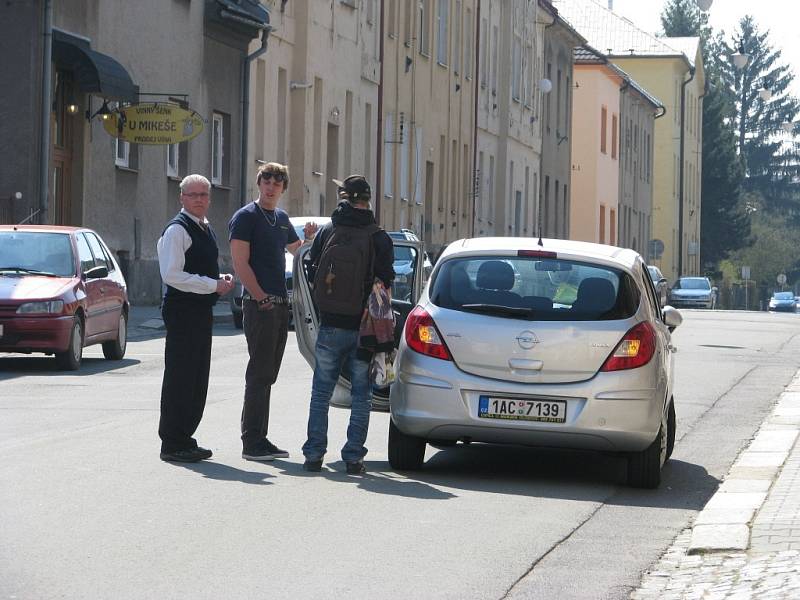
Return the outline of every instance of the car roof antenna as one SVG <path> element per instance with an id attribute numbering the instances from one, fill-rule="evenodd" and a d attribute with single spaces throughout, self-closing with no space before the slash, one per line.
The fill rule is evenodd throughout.
<path id="1" fill-rule="evenodd" d="M 539 233 L 538 245 L 543 248 L 542 231 L 542 219 L 541 206 L 539 211 L 538 218 L 538 235 Z"/>

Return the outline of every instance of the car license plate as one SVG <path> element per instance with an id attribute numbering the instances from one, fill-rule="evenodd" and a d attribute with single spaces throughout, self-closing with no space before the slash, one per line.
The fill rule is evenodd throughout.
<path id="1" fill-rule="evenodd" d="M 564 423 L 566 418 L 567 405 L 566 401 L 554 400 L 539 400 L 512 398 L 492 397 L 481 395 L 479 399 L 478 418 L 484 418 L 531 421 L 557 423 Z"/>

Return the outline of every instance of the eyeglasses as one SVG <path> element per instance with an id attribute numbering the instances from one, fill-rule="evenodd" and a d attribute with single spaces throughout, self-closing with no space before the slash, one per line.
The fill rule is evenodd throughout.
<path id="1" fill-rule="evenodd" d="M 268 181 L 273 178 L 276 183 L 282 183 L 286 181 L 287 177 L 283 173 L 263 172 L 260 177 L 262 181 Z"/>
<path id="2" fill-rule="evenodd" d="M 209 192 L 192 192 L 190 193 L 182 192 L 182 195 L 193 199 L 196 198 L 202 198 L 207 197 L 209 196 Z"/>

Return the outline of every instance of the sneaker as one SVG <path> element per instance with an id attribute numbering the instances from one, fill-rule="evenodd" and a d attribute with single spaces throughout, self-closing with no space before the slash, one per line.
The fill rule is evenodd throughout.
<path id="1" fill-rule="evenodd" d="M 352 462 L 346 462 L 346 471 L 348 475 L 362 475 L 366 473 L 366 469 L 364 463 L 361 461 L 356 461 Z"/>
<path id="2" fill-rule="evenodd" d="M 322 460 L 310 460 L 306 459 L 303 465 L 303 470 L 310 472 L 320 472 L 322 467 Z"/>
<path id="3" fill-rule="evenodd" d="M 160 452 L 160 460 L 171 462 L 185 462 L 187 463 L 196 462 L 212 457 L 212 452 L 209 450 L 201 448 L 193 448 L 189 449 L 183 449 L 170 452 Z"/>
<path id="4" fill-rule="evenodd" d="M 266 462 L 267 461 L 272 461 L 274 457 L 265 444 L 261 443 L 255 447 L 249 448 L 244 448 L 242 454 L 242 458 L 246 460 Z"/>
<path id="5" fill-rule="evenodd" d="M 265 446 L 268 452 L 275 458 L 288 458 L 289 454 L 288 452 L 279 448 L 273 444 L 267 439 L 265 439 Z"/>

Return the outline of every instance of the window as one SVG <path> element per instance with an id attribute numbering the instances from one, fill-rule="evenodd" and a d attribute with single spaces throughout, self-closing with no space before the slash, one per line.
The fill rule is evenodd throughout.
<path id="1" fill-rule="evenodd" d="M 562 72 L 560 68 L 557 71 L 556 100 L 557 108 L 556 120 L 556 124 L 557 132 L 561 135 L 566 135 L 564 131 L 561 128 L 562 102 Z"/>
<path id="2" fill-rule="evenodd" d="M 80 272 L 83 273 L 91 269 L 95 266 L 94 258 L 89 245 L 83 234 L 76 235 L 76 239 L 80 264 Z"/>
<path id="3" fill-rule="evenodd" d="M 410 47 L 414 37 L 413 26 L 414 28 L 414 19 L 413 2 L 406 0 L 404 3 L 404 19 L 405 35 L 404 42 L 406 47 Z"/>
<path id="4" fill-rule="evenodd" d="M 472 79 L 473 41 L 472 18 L 472 11 L 468 8 L 466 11 L 465 32 L 464 36 L 466 41 L 466 47 L 464 61 L 464 74 L 467 79 Z"/>
<path id="5" fill-rule="evenodd" d="M 617 158 L 618 131 L 618 117 L 616 114 L 612 114 L 612 137 L 611 156 L 612 160 Z"/>
<path id="6" fill-rule="evenodd" d="M 442 65 L 447 65 L 448 33 L 448 16 L 449 0 L 438 0 L 437 23 L 437 61 Z"/>
<path id="7" fill-rule="evenodd" d="M 177 178 L 179 175 L 179 168 L 180 144 L 176 143 L 167 146 L 167 177 Z"/>
<path id="8" fill-rule="evenodd" d="M 488 71 L 488 46 L 487 42 L 488 26 L 487 20 L 485 18 L 481 20 L 480 39 L 480 50 L 481 54 L 479 67 L 480 73 L 480 82 L 482 87 L 486 87 L 488 83 L 487 75 Z"/>
<path id="9" fill-rule="evenodd" d="M 393 155 L 394 141 L 393 114 L 388 112 L 384 124 L 384 146 L 385 150 L 384 175 L 384 196 L 391 198 L 393 195 L 393 174 L 394 160 Z"/>
<path id="10" fill-rule="evenodd" d="M 211 180 L 212 184 L 222 184 L 223 178 L 223 165 L 225 136 L 224 131 L 224 120 L 222 114 L 214 113 L 212 117 L 212 140 L 211 159 L 212 163 L 211 168 Z"/>
<path id="11" fill-rule="evenodd" d="M 429 32 L 428 21 L 430 12 L 429 7 L 430 0 L 419 0 L 419 52 L 428 57 L 430 52 L 429 43 Z"/>
<path id="12" fill-rule="evenodd" d="M 453 67 L 455 73 L 459 73 L 461 69 L 461 28 L 462 24 L 461 11 L 461 0 L 456 0 L 455 6 L 454 23 L 454 40 L 452 57 L 453 55 Z"/>
<path id="13" fill-rule="evenodd" d="M 607 109 L 604 105 L 601 109 L 601 122 L 600 126 L 601 132 L 600 149 L 602 153 L 607 154 Z"/>
<path id="14" fill-rule="evenodd" d="M 391 38 L 395 38 L 397 34 L 396 31 L 396 4 L 395 0 L 386 0 L 387 24 L 387 35 Z"/>
<path id="15" fill-rule="evenodd" d="M 521 53 L 522 49 L 521 40 L 516 34 L 513 41 L 512 66 L 512 100 L 519 102 L 520 100 L 521 83 L 522 71 L 522 66 Z"/>
<path id="16" fill-rule="evenodd" d="M 87 240 L 95 259 L 95 266 L 105 266 L 109 271 L 113 270 L 113 264 L 104 251 L 99 241 L 95 235 L 88 232 L 84 234 Z"/>
<path id="17" fill-rule="evenodd" d="M 600 207 L 599 230 L 599 243 L 604 244 L 605 242 L 605 206 L 601 205 Z"/>
<path id="18" fill-rule="evenodd" d="M 498 75 L 498 27 L 494 25 L 492 36 L 492 55 L 491 78 L 491 89 L 493 94 L 496 94 Z"/>
<path id="19" fill-rule="evenodd" d="M 616 212 L 613 208 L 609 212 L 609 232 L 610 230 L 609 243 L 611 245 L 616 245 Z"/>
<path id="20" fill-rule="evenodd" d="M 115 138 L 115 165 L 118 166 L 128 168 L 130 160 L 130 143 L 126 141 Z"/>

